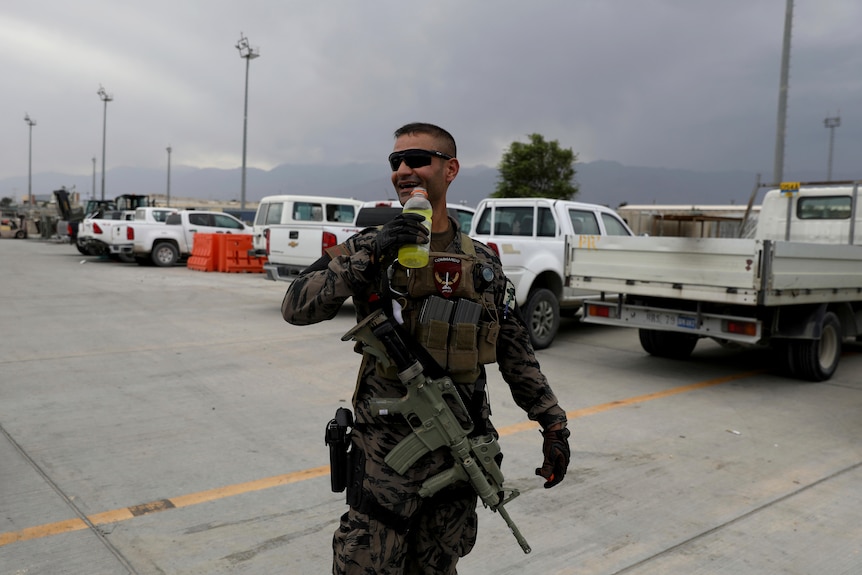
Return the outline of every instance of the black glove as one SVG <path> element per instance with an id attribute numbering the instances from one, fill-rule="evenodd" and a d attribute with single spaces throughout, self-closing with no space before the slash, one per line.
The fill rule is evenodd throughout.
<path id="1" fill-rule="evenodd" d="M 375 252 L 375 262 L 392 261 L 396 256 L 397 249 L 404 245 L 415 244 L 424 244 L 430 242 L 430 235 L 428 229 L 423 225 L 424 217 L 414 213 L 401 213 L 380 228 L 376 237 Z"/>
<path id="2" fill-rule="evenodd" d="M 544 485 L 546 489 L 554 486 L 561 482 L 564 478 L 570 461 L 570 449 L 568 441 L 571 432 L 566 428 L 553 431 L 546 431 L 542 432 L 544 439 L 543 447 L 544 461 L 541 468 L 536 468 L 535 474 L 541 476 L 547 480 Z"/>

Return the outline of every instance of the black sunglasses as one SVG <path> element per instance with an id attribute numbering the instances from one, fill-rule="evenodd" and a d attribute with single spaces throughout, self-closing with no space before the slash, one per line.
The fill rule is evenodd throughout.
<path id="1" fill-rule="evenodd" d="M 448 160 L 454 157 L 436 150 L 411 149 L 391 153 L 388 158 L 392 172 L 397 171 L 403 160 L 409 168 L 413 169 L 423 167 L 430 165 L 433 157 L 439 157 Z"/>

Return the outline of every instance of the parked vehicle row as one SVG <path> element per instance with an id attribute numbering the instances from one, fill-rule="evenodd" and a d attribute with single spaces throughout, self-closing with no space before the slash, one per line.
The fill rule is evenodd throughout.
<path id="1" fill-rule="evenodd" d="M 104 256 L 123 262 L 136 262 L 141 265 L 171 266 L 185 261 L 192 253 L 195 233 L 252 235 L 252 228 L 230 214 L 212 211 L 186 210 L 164 207 L 141 206 L 132 211 L 109 211 L 101 210 L 83 219 L 77 227 L 76 248 L 85 255 Z"/>
<path id="2" fill-rule="evenodd" d="M 322 256 L 325 249 L 337 245 L 364 228 L 383 224 L 401 212 L 400 202 L 388 200 L 384 201 L 366 202 L 349 199 L 318 196 L 281 195 L 265 197 L 261 200 L 254 222 L 254 253 L 267 258 L 264 268 L 267 279 L 289 281 Z M 451 204 L 449 208 L 450 215 L 456 218 L 463 229 L 468 231 L 474 210 L 466 206 Z"/>
<path id="3" fill-rule="evenodd" d="M 596 204 L 538 198 L 484 199 L 475 210 L 464 206 L 450 205 L 450 214 L 499 255 L 537 350 L 551 345 L 562 316 L 583 309 L 583 321 L 638 328 L 643 349 L 654 356 L 688 358 L 700 338 L 710 337 L 725 345 L 750 345 L 774 348 L 787 374 L 818 382 L 829 378 L 837 367 L 844 338 L 862 338 L 862 211 L 859 207 L 858 182 L 851 185 L 792 185 L 766 193 L 753 238 L 636 237 L 616 211 Z M 221 212 L 183 211 L 163 213 L 153 208 L 138 208 L 134 220 L 114 222 L 111 243 L 141 264 L 174 265 L 191 255 L 195 233 L 247 234 L 253 236 L 253 254 L 266 257 L 267 279 L 290 280 L 321 256 L 323 251 L 368 226 L 383 225 L 402 210 L 397 201 L 369 202 L 317 196 L 270 196 L 261 201 L 253 227 Z"/>
<path id="4" fill-rule="evenodd" d="M 495 249 L 516 289 L 516 300 L 524 311 L 534 345 L 538 350 L 550 345 L 559 327 L 561 311 L 572 314 L 578 310 L 583 300 L 595 292 L 570 288 L 564 283 L 567 241 L 588 242 L 593 236 L 606 234 L 633 235 L 627 224 L 612 210 L 600 205 L 537 198 L 521 199 L 489 199 L 482 200 L 477 209 L 457 204 L 449 204 L 450 215 L 457 219 L 462 230 L 472 231 L 472 236 Z M 291 280 L 320 257 L 325 249 L 338 244 L 365 227 L 383 225 L 402 210 L 399 201 L 360 202 L 343 198 L 285 195 L 265 197 L 259 205 L 254 224 L 255 254 L 268 257 L 264 267 L 268 280 Z"/>
<path id="5" fill-rule="evenodd" d="M 139 207 L 153 206 L 153 202 L 148 195 L 128 194 L 123 194 L 113 199 L 103 200 L 89 199 L 84 207 L 75 207 L 71 205 L 68 191 L 62 188 L 53 192 L 56 199 L 61 218 L 57 225 L 58 236 L 65 237 L 84 255 L 101 255 L 105 253 L 100 243 L 103 238 L 101 232 L 95 237 L 91 225 L 87 230 L 87 221 L 92 219 L 107 220 L 118 220 L 122 219 Z"/>

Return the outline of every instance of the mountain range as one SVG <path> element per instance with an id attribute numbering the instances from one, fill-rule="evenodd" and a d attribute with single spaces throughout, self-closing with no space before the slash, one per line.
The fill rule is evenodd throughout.
<path id="1" fill-rule="evenodd" d="M 757 173 L 738 170 L 708 172 L 676 169 L 626 166 L 612 161 L 576 163 L 575 180 L 580 190 L 574 199 L 616 208 L 624 204 L 700 204 L 713 205 L 746 204 L 758 179 Z M 388 172 L 377 163 L 336 165 L 280 165 L 270 170 L 248 168 L 246 174 L 246 202 L 255 202 L 265 196 L 279 194 L 325 195 L 363 200 L 395 199 Z M 217 200 L 241 200 L 241 169 L 198 168 L 174 166 L 170 174 L 171 197 Z M 149 194 L 165 194 L 167 190 L 167 170 L 118 167 L 105 171 L 105 197 L 112 198 L 124 193 Z M 449 201 L 473 206 L 495 191 L 499 171 L 491 166 L 463 167 L 449 191 Z M 33 173 L 32 189 L 37 198 L 48 198 L 52 191 L 61 187 L 79 192 L 82 200 L 92 196 L 101 197 L 101 175 L 75 175 L 51 173 Z M 0 197 L 23 198 L 28 188 L 28 180 L 25 176 L 0 179 Z M 811 170 L 792 174 L 793 181 L 823 181 L 824 174 Z M 849 179 L 854 176 L 837 173 L 833 180 Z"/>

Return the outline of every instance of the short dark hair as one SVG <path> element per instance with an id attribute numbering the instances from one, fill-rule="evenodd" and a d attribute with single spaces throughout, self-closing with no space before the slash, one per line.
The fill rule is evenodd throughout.
<path id="1" fill-rule="evenodd" d="M 427 134 L 439 140 L 441 144 L 442 149 L 438 150 L 457 158 L 457 147 L 453 136 L 446 130 L 433 124 L 427 123 L 415 122 L 406 124 L 394 132 L 394 136 L 396 139 L 404 135 L 417 134 Z"/>

